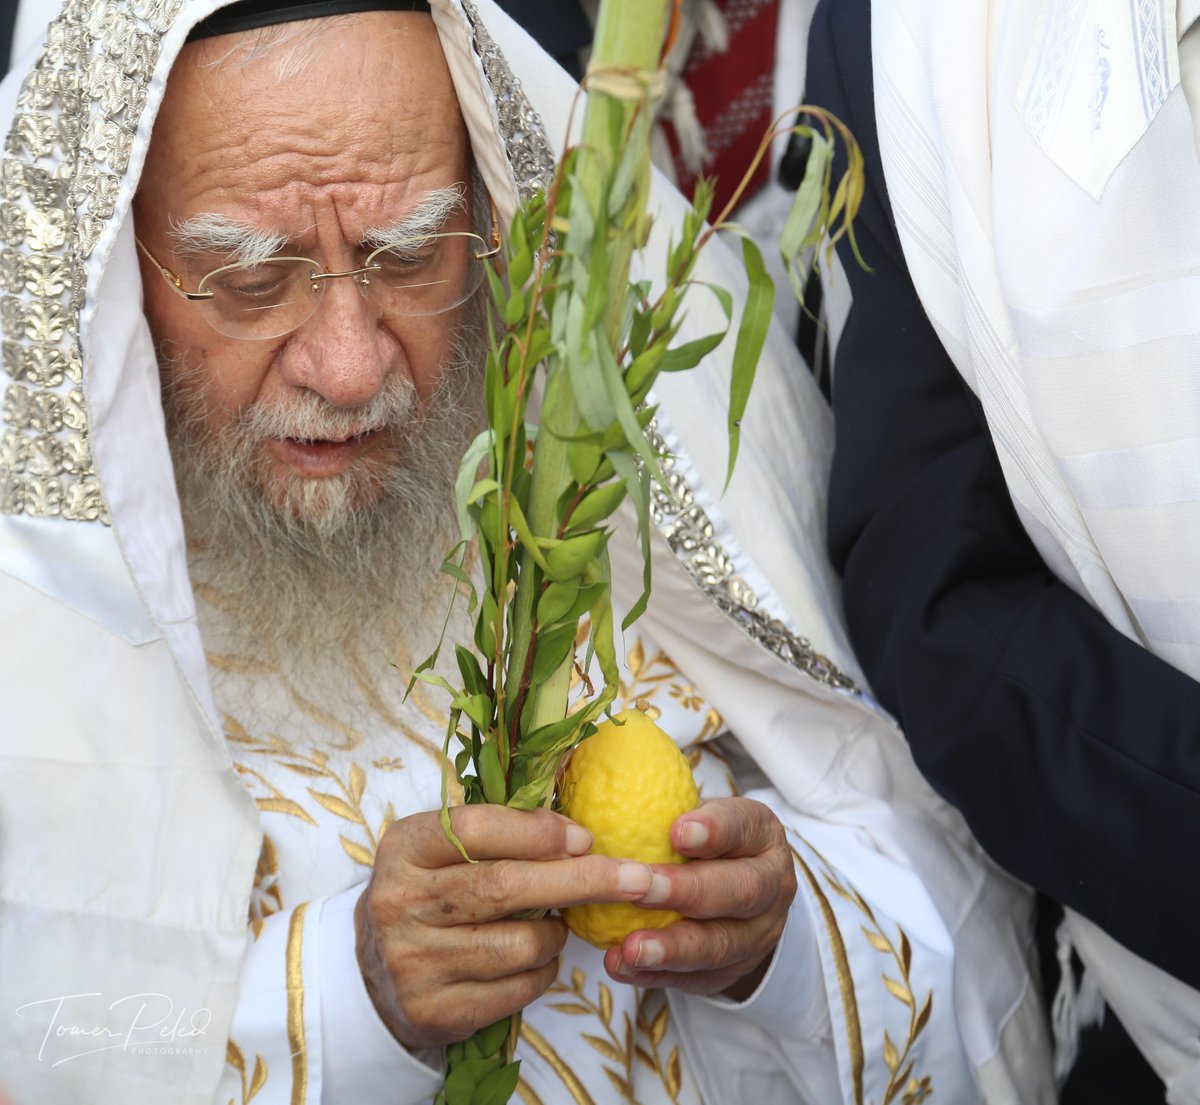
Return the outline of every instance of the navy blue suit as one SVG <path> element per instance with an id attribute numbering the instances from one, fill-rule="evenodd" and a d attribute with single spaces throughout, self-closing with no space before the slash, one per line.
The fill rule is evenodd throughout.
<path id="1" fill-rule="evenodd" d="M 936 790 L 959 808 L 990 856 L 1043 894 L 1088 916 L 1134 952 L 1200 988 L 1200 884 L 1193 869 L 1200 833 L 1200 685 L 1121 634 L 1046 568 L 1016 516 L 980 406 L 955 369 L 924 313 L 904 262 L 886 192 L 873 111 L 869 0 L 823 0 L 810 33 L 808 97 L 845 120 L 863 146 L 869 183 L 856 234 L 872 273 L 863 272 L 843 249 L 854 305 L 836 356 L 833 391 L 837 435 L 829 506 L 829 548 L 844 581 L 844 605 L 853 643 L 879 699 L 902 723 L 917 763 Z M 1106 1076 L 1086 1101 L 1161 1102 L 1158 1082 L 1119 1084 Z"/>

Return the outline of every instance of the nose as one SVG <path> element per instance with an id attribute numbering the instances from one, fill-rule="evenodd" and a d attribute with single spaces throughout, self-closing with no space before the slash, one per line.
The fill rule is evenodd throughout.
<path id="1" fill-rule="evenodd" d="M 403 370 L 403 352 L 395 337 L 380 322 L 380 315 L 373 298 L 363 294 L 364 290 L 351 278 L 323 282 L 321 299 L 313 316 L 291 335 L 279 356 L 280 371 L 288 385 L 314 391 L 333 406 L 350 408 L 366 404 L 378 393 L 389 373 Z"/>

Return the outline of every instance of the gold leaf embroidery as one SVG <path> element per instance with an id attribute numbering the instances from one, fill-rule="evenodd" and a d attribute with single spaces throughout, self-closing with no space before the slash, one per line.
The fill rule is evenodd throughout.
<path id="1" fill-rule="evenodd" d="M 888 1033 L 885 1028 L 883 1038 L 884 1054 L 885 1062 L 890 1070 L 894 1073 L 897 1069 L 899 1065 L 899 1054 Z"/>
<path id="2" fill-rule="evenodd" d="M 247 1080 L 245 1059 L 241 1050 L 231 1038 L 227 1042 L 226 1063 L 238 1072 L 241 1083 L 242 1105 L 247 1105 L 260 1091 L 266 1083 L 268 1075 L 267 1065 L 262 1055 L 256 1055 L 252 1076 Z M 229 1105 L 236 1105 L 234 1099 L 230 1099 Z"/>
<path id="3" fill-rule="evenodd" d="M 916 1029 L 918 1032 L 924 1029 L 928 1023 L 932 1010 L 932 992 L 927 997 L 921 1010 L 916 1019 Z"/>
<path id="4" fill-rule="evenodd" d="M 268 1077 L 267 1065 L 261 1055 L 257 1055 L 254 1070 L 251 1078 L 249 1092 L 244 1099 L 244 1104 L 252 1099 L 265 1085 Z"/>
<path id="5" fill-rule="evenodd" d="M 653 1044 L 656 1048 L 660 1045 L 665 1034 L 669 1013 L 669 1006 L 664 1003 L 661 1009 L 655 1017 L 650 1027 L 650 1037 Z"/>
<path id="6" fill-rule="evenodd" d="M 628 1080 L 616 1071 L 609 1067 L 603 1067 L 604 1072 L 612 1084 L 616 1088 L 622 1099 L 628 1105 L 638 1105 L 633 1095 L 632 1088 Z"/>
<path id="7" fill-rule="evenodd" d="M 623 1065 L 625 1056 L 608 1040 L 584 1033 L 583 1039 L 592 1047 L 601 1054 L 612 1061 Z"/>
<path id="8" fill-rule="evenodd" d="M 516 1094 L 525 1105 L 543 1105 L 542 1100 L 532 1088 L 522 1079 L 518 1081 L 516 1089 Z"/>
<path id="9" fill-rule="evenodd" d="M 907 1006 L 912 1007 L 913 1003 L 913 997 L 911 992 L 907 987 L 887 976 L 883 976 L 885 988 L 895 997 Z"/>
<path id="10" fill-rule="evenodd" d="M 360 803 L 362 799 L 366 784 L 366 776 L 361 767 L 357 764 L 352 764 L 350 774 L 350 788 L 351 794 L 355 803 Z"/>
<path id="11" fill-rule="evenodd" d="M 872 947 L 893 960 L 900 976 L 900 982 L 885 974 L 880 976 L 887 991 L 910 1010 L 906 1041 L 898 1050 L 885 1030 L 883 1041 L 883 1056 L 891 1075 L 885 1088 L 882 1105 L 889 1105 L 903 1092 L 903 1105 L 913 1105 L 926 1099 L 932 1092 L 929 1078 L 922 1079 L 920 1083 L 909 1079 L 916 1062 L 910 1057 L 918 1038 L 927 1026 L 932 1010 L 932 991 L 928 994 L 919 1012 L 911 983 L 912 947 L 906 933 L 898 925 L 899 945 L 893 944 L 878 922 L 869 906 L 856 889 L 842 884 L 824 860 L 823 876 L 826 883 L 837 895 L 860 910 L 871 924 L 861 928 Z M 797 854 L 793 852 L 814 890 L 818 892 L 813 875 Z M 860 1083 L 856 1083 L 856 1101 L 861 1099 Z"/>
<path id="12" fill-rule="evenodd" d="M 878 951 L 884 954 L 890 954 L 891 946 L 889 942 L 880 934 L 863 926 L 862 930 L 869 943 Z"/>
<path id="13" fill-rule="evenodd" d="M 626 666 L 631 677 L 636 680 L 641 674 L 645 664 L 645 649 L 640 637 L 635 640 L 632 647 L 628 652 L 626 658 Z"/>
<path id="14" fill-rule="evenodd" d="M 609 989 L 602 981 L 599 985 L 599 999 L 600 1015 L 603 1022 L 607 1027 L 610 1023 L 612 1010 L 612 997 Z"/>
<path id="15" fill-rule="evenodd" d="M 589 1006 L 576 1003 L 561 1002 L 563 1003 L 549 1003 L 549 1008 L 553 1009 L 560 1012 L 572 1015 L 590 1015 L 594 1012 Z"/>
<path id="16" fill-rule="evenodd" d="M 307 788 L 310 795 L 324 808 L 330 813 L 356 824 L 363 824 L 361 813 L 353 808 L 344 800 L 329 794 L 315 791 L 311 788 Z"/>
<path id="17" fill-rule="evenodd" d="M 319 778 L 323 777 L 325 773 L 319 769 L 301 763 L 283 762 L 280 764 L 286 769 L 296 774 L 312 778 Z"/>
<path id="18" fill-rule="evenodd" d="M 580 1080 L 548 1043 L 526 1020 L 522 1022 L 521 1037 L 554 1071 L 567 1088 L 577 1105 L 594 1105 L 593 1100 Z"/>
<path id="19" fill-rule="evenodd" d="M 374 857 L 371 852 L 360 844 L 349 840 L 343 835 L 339 834 L 339 840 L 345 852 L 357 863 L 369 868 L 374 867 Z"/>
<path id="20" fill-rule="evenodd" d="M 673 1047 L 668 1061 L 667 1076 L 667 1088 L 673 1099 L 677 1097 L 681 1084 L 681 1061 L 678 1047 Z"/>
<path id="21" fill-rule="evenodd" d="M 256 802 L 258 809 L 263 812 L 273 812 L 293 816 L 315 827 L 318 823 L 300 806 L 294 801 L 284 798 L 257 798 Z"/>

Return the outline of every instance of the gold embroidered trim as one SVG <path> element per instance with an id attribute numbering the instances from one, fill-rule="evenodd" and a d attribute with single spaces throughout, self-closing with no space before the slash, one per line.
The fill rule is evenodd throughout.
<path id="1" fill-rule="evenodd" d="M 803 858 L 793 846 L 792 854 L 819 906 L 834 958 L 842 1004 L 850 1055 L 850 1069 L 854 1105 L 863 1105 L 863 1076 L 865 1057 L 856 993 L 847 950 L 831 904 L 815 875 Z"/>
<path id="2" fill-rule="evenodd" d="M 292 1064 L 292 1080 L 291 1105 L 305 1105 L 307 1098 L 307 1064 L 306 1033 L 304 1021 L 304 992 L 302 966 L 303 928 L 308 903 L 303 903 L 295 909 L 290 920 L 286 951 L 287 1028 Z"/>
<path id="3" fill-rule="evenodd" d="M 148 84 L 160 51 L 162 36 L 182 10 L 182 0 L 70 0 L 49 27 L 47 41 L 21 88 L 0 167 L 0 324 L 4 337 L 0 354 L 8 380 L 0 410 L 0 513 L 111 524 L 92 463 L 83 393 L 79 314 L 86 295 L 84 265 L 113 214 L 145 103 Z"/>

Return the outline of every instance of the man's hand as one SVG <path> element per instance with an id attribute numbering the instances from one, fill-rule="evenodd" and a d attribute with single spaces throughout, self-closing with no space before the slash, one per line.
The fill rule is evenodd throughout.
<path id="1" fill-rule="evenodd" d="M 513 914 L 594 902 L 634 901 L 652 885 L 648 865 L 585 854 L 592 844 L 589 832 L 549 810 L 523 812 L 489 804 L 452 809 L 452 827 L 476 863 L 467 863 L 443 831 L 436 813 L 420 813 L 393 823 L 381 841 L 372 878 L 356 906 L 357 957 L 372 1002 L 393 1035 L 410 1050 L 444 1046 L 529 1005 L 555 980 L 567 930 L 559 918 L 513 919 Z"/>
<path id="2" fill-rule="evenodd" d="M 672 845 L 693 862 L 682 865 L 655 865 L 651 888 L 635 904 L 676 910 L 686 918 L 660 930 L 638 930 L 606 953 L 605 967 L 616 980 L 640 986 L 672 988 L 699 994 L 725 993 L 741 1001 L 751 994 L 765 973 L 784 928 L 797 883 L 790 849 L 781 823 L 767 806 L 750 799 L 713 799 L 677 819 L 672 826 Z"/>

